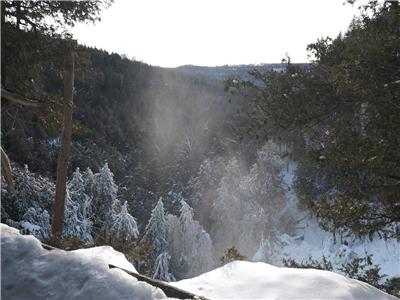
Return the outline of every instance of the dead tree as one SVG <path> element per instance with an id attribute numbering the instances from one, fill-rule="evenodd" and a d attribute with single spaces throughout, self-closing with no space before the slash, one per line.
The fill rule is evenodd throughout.
<path id="1" fill-rule="evenodd" d="M 73 94 L 74 78 L 74 52 L 72 46 L 69 46 L 66 52 L 64 64 L 64 104 L 63 127 L 62 135 L 57 167 L 56 189 L 55 200 L 53 207 L 52 236 L 56 237 L 61 235 L 63 227 L 65 201 L 66 191 L 67 175 L 69 155 L 71 137 L 72 125 Z"/>

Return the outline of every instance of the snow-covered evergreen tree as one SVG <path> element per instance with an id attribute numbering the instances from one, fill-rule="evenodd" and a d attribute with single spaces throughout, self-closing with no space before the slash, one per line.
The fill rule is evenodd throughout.
<path id="1" fill-rule="evenodd" d="M 78 210 L 78 214 L 81 219 L 90 218 L 92 213 L 92 206 L 91 208 L 92 197 L 87 194 L 82 174 L 81 175 L 80 171 L 78 167 L 73 174 L 71 179 L 69 180 L 68 185 L 69 194 L 71 201 L 77 204 L 79 208 Z"/>
<path id="2" fill-rule="evenodd" d="M 182 233 L 182 244 L 181 246 L 184 257 L 187 261 L 187 276 L 194 276 L 210 270 L 213 264 L 212 242 L 209 235 L 199 223 L 193 219 L 193 210 L 182 198 L 181 202 L 180 217 L 179 217 Z"/>
<path id="3" fill-rule="evenodd" d="M 211 159 L 207 158 L 200 165 L 198 173 L 193 177 L 191 179 L 189 183 L 193 191 L 191 198 L 191 203 L 197 210 L 202 211 L 206 211 L 210 209 L 210 204 L 215 197 L 214 191 L 215 191 L 224 170 L 224 163 L 222 157 L 218 157 L 215 159 Z M 199 215 L 202 216 L 201 212 Z"/>
<path id="4" fill-rule="evenodd" d="M 143 239 L 149 243 L 153 248 L 153 256 L 152 254 L 153 259 L 157 258 L 161 253 L 165 252 L 167 248 L 166 233 L 166 225 L 164 207 L 163 202 L 161 196 L 155 207 L 152 211 L 151 216 L 147 224 L 145 229 L 145 233 Z"/>
<path id="5" fill-rule="evenodd" d="M 92 235 L 93 222 L 91 221 L 92 209 L 91 205 L 92 199 L 86 192 L 85 183 L 78 167 L 68 182 L 67 187 L 67 191 L 65 205 L 63 237 L 73 237 L 79 239 L 93 245 L 94 241 Z"/>
<path id="6" fill-rule="evenodd" d="M 183 252 L 190 252 L 193 250 L 191 249 L 186 249 L 186 247 L 192 248 L 193 244 L 192 240 L 193 240 L 194 229 L 193 211 L 191 207 L 186 203 L 182 197 L 181 204 L 179 220 L 181 225 L 182 234 L 182 238 L 183 242 L 182 247 L 184 247 Z"/>
<path id="7" fill-rule="evenodd" d="M 138 237 L 139 233 L 138 227 L 135 219 L 130 213 L 129 215 L 128 208 L 126 200 L 121 207 L 120 213 L 115 214 L 110 230 L 110 234 L 113 240 L 121 243 L 129 241 Z"/>
<path id="8" fill-rule="evenodd" d="M 213 204 L 211 214 L 212 221 L 211 230 L 217 252 L 221 253 L 227 248 L 234 246 L 241 252 L 250 257 L 254 255 L 254 251 L 258 246 L 262 237 L 268 240 L 268 244 L 272 245 L 279 235 L 290 229 L 290 222 L 291 218 L 290 205 L 285 197 L 285 192 L 283 186 L 282 172 L 284 164 L 278 152 L 277 146 L 268 142 L 257 154 L 257 159 L 253 166 L 248 171 L 239 164 L 238 160 L 234 158 L 229 161 L 226 167 L 224 176 L 220 180 L 217 190 L 217 196 Z"/>
<path id="9" fill-rule="evenodd" d="M 18 201 L 17 200 L 18 213 L 21 218 L 27 212 L 30 207 L 45 209 L 50 211 L 52 207 L 52 202 L 54 198 L 55 189 L 55 185 L 49 179 L 35 174 L 30 172 L 26 164 L 23 169 L 18 168 L 14 168 L 13 171 Z"/>
<path id="10" fill-rule="evenodd" d="M 222 253 L 227 248 L 233 246 L 240 248 L 240 245 L 237 245 L 239 235 L 238 230 L 242 230 L 239 223 L 242 218 L 244 201 L 244 195 L 242 192 L 243 185 L 241 184 L 242 178 L 245 174 L 236 158 L 232 158 L 226 166 L 224 175 L 220 180 L 217 191 L 217 196 L 214 201 L 211 212 L 211 217 L 213 222 L 211 228 L 213 237 L 216 242 L 215 244 L 217 252 Z"/>
<path id="11" fill-rule="evenodd" d="M 210 236 L 197 221 L 195 221 L 194 230 L 195 235 L 193 241 L 192 252 L 190 253 L 188 267 L 187 276 L 190 277 L 196 276 L 205 272 L 210 271 L 215 264 L 215 261 L 213 255 L 213 244 Z"/>
<path id="12" fill-rule="evenodd" d="M 82 175 L 83 185 L 84 183 L 85 192 L 89 197 L 93 198 L 95 193 L 95 185 L 96 183 L 95 176 L 90 168 L 88 167 L 84 172 Z"/>
<path id="13" fill-rule="evenodd" d="M 51 228 L 50 221 L 50 217 L 47 211 L 37 207 L 30 207 L 23 216 L 21 221 L 14 224 L 10 224 L 10 225 L 21 229 L 21 232 L 25 234 L 31 234 L 43 242 L 47 240 L 49 236 Z"/>
<path id="14" fill-rule="evenodd" d="M 81 207 L 85 202 L 81 204 L 73 201 L 70 196 L 68 189 L 67 191 L 65 203 L 64 218 L 63 237 L 76 238 L 87 243 L 92 244 L 95 242 L 92 236 L 92 228 L 93 224 L 88 215 L 82 215 L 81 211 L 82 211 Z"/>
<path id="15" fill-rule="evenodd" d="M 95 177 L 96 196 L 95 196 L 93 205 L 95 216 L 95 222 L 105 230 L 109 226 L 113 219 L 113 206 L 117 198 L 117 186 L 114 181 L 113 174 L 106 163 L 100 170 L 100 171 Z"/>
<path id="16" fill-rule="evenodd" d="M 193 219 L 193 210 L 182 198 L 179 218 L 172 215 L 167 216 L 168 249 L 173 256 L 171 260 L 171 269 L 176 276 L 180 278 L 185 278 L 198 275 L 209 270 L 214 265 L 212 241 L 209 235 L 199 223 Z"/>
<path id="17" fill-rule="evenodd" d="M 186 261 L 183 257 L 182 248 L 183 241 L 182 240 L 183 236 L 182 231 L 182 227 L 179 219 L 176 215 L 168 214 L 166 217 L 167 239 L 168 245 L 168 252 L 171 256 L 170 265 L 171 272 L 176 275 L 176 277 L 182 278 L 187 272 Z"/>
<path id="18" fill-rule="evenodd" d="M 175 277 L 169 272 L 169 261 L 171 257 L 167 252 L 163 252 L 156 258 L 155 265 L 155 270 L 153 276 L 153 278 L 158 279 L 169 282 L 174 281 L 175 281 Z"/>

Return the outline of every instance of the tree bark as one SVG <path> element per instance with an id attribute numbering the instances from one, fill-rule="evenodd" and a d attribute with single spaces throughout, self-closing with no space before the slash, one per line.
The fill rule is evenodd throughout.
<path id="1" fill-rule="evenodd" d="M 1 6 L 1 85 L 5 85 L 5 80 L 6 66 L 5 68 L 6 60 L 6 56 L 5 47 L 6 39 L 5 32 L 6 34 L 5 21 L 5 4 L 2 0 L 0 4 Z"/>
<path id="2" fill-rule="evenodd" d="M 72 128 L 72 116 L 73 96 L 74 74 L 74 52 L 71 47 L 69 47 L 66 54 L 64 64 L 64 119 L 63 121 L 64 125 L 62 134 L 60 150 L 58 160 L 57 168 L 56 191 L 53 209 L 52 236 L 56 237 L 61 235 L 63 227 L 64 214 L 64 210 L 66 191 L 67 175 L 69 154 Z"/>
<path id="3" fill-rule="evenodd" d="M 18 201 L 16 189 L 13 181 L 10 161 L 7 155 L 1 146 L 1 175 L 3 175 L 7 184 L 9 190 L 12 194 L 11 212 L 10 210 L 8 213 L 12 220 L 18 220 Z"/>
<path id="4" fill-rule="evenodd" d="M 1 173 L 4 177 L 8 186 L 8 188 L 13 195 L 16 196 L 16 191 L 15 186 L 14 186 L 12 177 L 11 168 L 10 162 L 7 155 L 4 151 L 2 147 L 1 149 Z"/>

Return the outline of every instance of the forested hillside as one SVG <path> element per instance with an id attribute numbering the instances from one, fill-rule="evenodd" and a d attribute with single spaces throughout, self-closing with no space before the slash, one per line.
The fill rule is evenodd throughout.
<path id="1" fill-rule="evenodd" d="M 104 245 L 110 245 L 123 253 L 139 272 L 166 281 L 173 281 L 197 276 L 234 260 L 260 261 L 281 266 L 324 269 L 366 282 L 394 295 L 400 296 L 398 265 L 400 230 L 400 160 L 398 148 L 400 141 L 400 52 L 400 15 L 398 2 L 382 4 L 371 2 L 352 23 L 346 32 L 334 38 L 321 39 L 307 47 L 314 60 L 309 64 L 293 64 L 289 57 L 276 64 L 209 67 L 185 66 L 174 68 L 157 67 L 103 50 L 80 45 L 69 35 L 67 28 L 81 21 L 98 21 L 98 14 L 110 1 L 38 3 L 36 7 L 29 1 L 2 1 L 2 148 L 10 160 L 15 193 L 6 177 L 2 177 L 1 194 L 2 198 L 1 221 L 52 245 L 69 250 Z M 59 154 L 65 125 L 65 71 L 63 67 L 65 52 L 72 47 L 75 60 L 73 90 L 72 131 L 62 233 L 56 237 L 51 231 Z M 15 103 L 3 92 L 21 95 L 26 104 Z M 54 18 L 55 24 L 47 23 L 46 18 Z"/>

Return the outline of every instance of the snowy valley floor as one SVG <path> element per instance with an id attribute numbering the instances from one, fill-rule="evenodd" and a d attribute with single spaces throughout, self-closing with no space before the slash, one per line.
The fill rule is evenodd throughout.
<path id="1" fill-rule="evenodd" d="M 162 299 L 167 297 L 162 291 L 148 284 L 138 281 L 120 269 L 108 269 L 108 263 L 136 272 L 133 267 L 122 254 L 109 247 L 98 247 L 90 249 L 67 252 L 59 250 L 50 251 L 43 249 L 40 242 L 32 236 L 21 236 L 16 229 L 1 224 L 1 299 Z M 346 278 L 342 276 L 331 272 L 315 270 L 280 268 L 263 263 L 242 262 L 236 261 L 192 279 L 183 280 L 172 284 L 177 287 L 211 299 L 355 299 L 396 299 L 363 282 Z"/>

